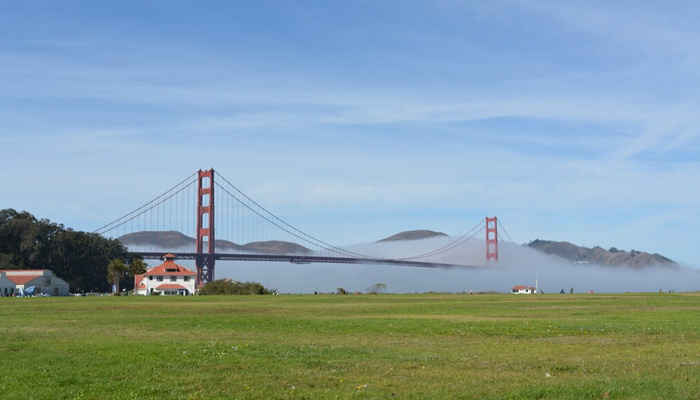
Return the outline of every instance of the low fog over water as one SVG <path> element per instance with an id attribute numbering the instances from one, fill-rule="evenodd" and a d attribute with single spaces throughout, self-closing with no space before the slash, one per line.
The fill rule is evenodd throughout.
<path id="1" fill-rule="evenodd" d="M 653 266 L 637 269 L 621 266 L 616 267 L 575 264 L 563 259 L 545 254 L 528 247 L 499 243 L 499 262 L 474 268 L 425 268 L 404 266 L 345 264 L 297 264 L 277 262 L 242 262 L 218 261 L 215 269 L 216 279 L 231 278 L 240 281 L 255 281 L 284 293 L 325 293 L 334 292 L 341 287 L 350 292 L 365 292 L 367 288 L 376 283 L 386 283 L 388 292 L 394 293 L 434 292 L 509 292 L 513 286 L 520 285 L 537 286 L 546 293 L 558 293 L 563 289 L 567 294 L 573 286 L 574 293 L 593 292 L 622 292 L 695 291 L 700 290 L 700 271 L 692 268 L 660 266 Z M 421 254 L 449 243 L 455 238 L 443 238 L 410 241 L 360 244 L 346 247 L 352 251 L 376 257 L 399 258 Z M 183 265 L 193 268 L 193 262 L 177 261 Z"/>

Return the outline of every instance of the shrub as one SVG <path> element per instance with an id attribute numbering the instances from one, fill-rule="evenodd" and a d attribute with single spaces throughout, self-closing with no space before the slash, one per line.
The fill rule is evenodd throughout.
<path id="1" fill-rule="evenodd" d="M 276 291 L 264 287 L 261 283 L 255 282 L 236 282 L 231 280 L 221 279 L 207 283 L 199 290 L 199 294 L 204 295 L 255 295 L 253 294 L 261 295 L 272 294 Z"/>

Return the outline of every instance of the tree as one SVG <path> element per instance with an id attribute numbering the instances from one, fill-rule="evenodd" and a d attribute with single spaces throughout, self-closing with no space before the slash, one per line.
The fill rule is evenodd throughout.
<path id="1" fill-rule="evenodd" d="M 127 267 L 127 275 L 133 279 L 137 275 L 143 274 L 147 271 L 148 265 L 144 262 L 142 258 L 138 257 L 133 257 L 130 261 Z M 135 285 L 135 280 L 134 283 Z"/>
<path id="2" fill-rule="evenodd" d="M 377 283 L 367 288 L 366 291 L 371 294 L 376 294 L 383 293 L 386 291 L 387 285 L 384 283 Z"/>
<path id="3" fill-rule="evenodd" d="M 62 225 L 58 225 L 44 219 L 38 220 L 31 214 L 25 211 L 19 212 L 12 209 L 0 210 L 0 263 L 9 269 L 20 269 L 45 268 L 51 257 L 53 240 L 64 229 Z"/>
<path id="4" fill-rule="evenodd" d="M 114 259 L 107 265 L 107 281 L 114 285 L 116 288 L 116 292 L 119 293 L 120 286 L 120 282 L 128 273 L 128 268 L 126 264 L 120 259 Z"/>
<path id="5" fill-rule="evenodd" d="M 110 286 L 105 278 L 108 272 L 107 267 L 112 259 L 127 260 L 127 249 L 122 243 L 115 239 L 107 239 L 95 233 L 88 233 L 69 229 L 61 232 L 54 241 L 54 252 L 51 260 L 47 267 L 51 269 L 59 276 L 67 280 L 71 286 L 71 290 L 76 292 L 87 291 L 107 291 Z"/>
<path id="6" fill-rule="evenodd" d="M 340 287 L 338 288 L 337 289 L 337 293 L 340 294 L 347 294 L 347 292 L 344 288 Z"/>

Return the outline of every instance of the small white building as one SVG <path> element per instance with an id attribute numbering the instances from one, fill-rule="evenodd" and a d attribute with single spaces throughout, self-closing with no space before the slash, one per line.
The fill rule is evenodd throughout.
<path id="1" fill-rule="evenodd" d="M 512 293 L 515 294 L 536 294 L 537 292 L 537 288 L 528 286 L 514 286 L 512 289 Z"/>
<path id="2" fill-rule="evenodd" d="M 55 296 L 65 296 L 69 295 L 69 284 L 65 281 L 54 274 L 51 270 L 45 269 L 37 270 L 0 270 L 0 296 L 11 296 L 20 292 L 20 289 L 24 290 L 34 286 L 34 295 L 44 294 Z M 10 287 L 4 279 L 10 281 L 12 285 Z"/>
<path id="3" fill-rule="evenodd" d="M 150 295 L 156 293 L 162 295 L 195 295 L 196 273 L 189 269 L 175 263 L 175 256 L 167 253 L 164 257 L 164 263 L 150 269 L 144 274 L 135 276 L 134 294 L 141 295 Z"/>

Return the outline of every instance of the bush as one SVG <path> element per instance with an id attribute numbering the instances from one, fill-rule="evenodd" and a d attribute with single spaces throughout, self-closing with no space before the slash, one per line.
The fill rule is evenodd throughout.
<path id="1" fill-rule="evenodd" d="M 366 291 L 367 292 L 371 294 L 376 294 L 383 293 L 387 290 L 387 285 L 384 283 L 377 283 L 367 288 Z"/>
<path id="2" fill-rule="evenodd" d="M 222 279 L 213 281 L 206 284 L 199 290 L 199 294 L 204 295 L 267 295 L 272 294 L 276 291 L 265 288 L 261 283 L 255 282 L 236 282 L 231 280 Z"/>

